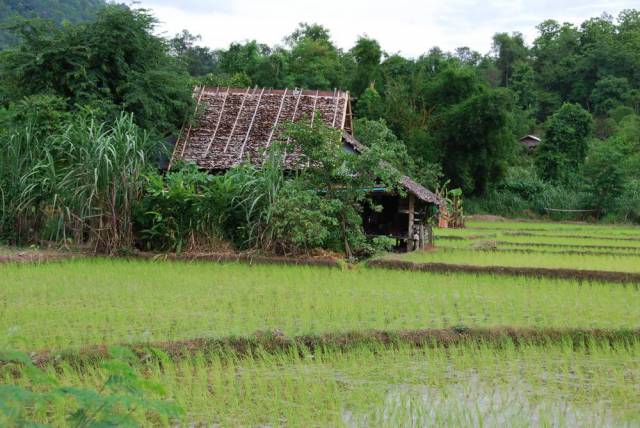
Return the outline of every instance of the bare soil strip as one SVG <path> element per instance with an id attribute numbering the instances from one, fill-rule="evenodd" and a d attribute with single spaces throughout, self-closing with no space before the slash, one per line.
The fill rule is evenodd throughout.
<path id="1" fill-rule="evenodd" d="M 623 346 L 640 340 L 640 329 L 577 329 L 500 327 L 484 328 L 469 328 L 461 326 L 447 329 L 431 329 L 392 331 L 376 330 L 358 331 L 343 333 L 287 337 L 278 332 L 260 332 L 248 337 L 210 338 L 198 338 L 189 340 L 121 345 L 130 349 L 143 361 L 159 358 L 159 350 L 174 361 L 198 354 L 207 355 L 229 355 L 246 356 L 255 355 L 260 352 L 275 353 L 296 351 L 303 355 L 311 353 L 319 349 L 328 349 L 346 351 L 354 347 L 370 345 L 381 345 L 392 347 L 408 346 L 417 348 L 428 347 L 446 347 L 465 344 L 489 345 L 498 348 L 509 346 L 535 345 L 542 346 L 552 343 L 569 343 L 575 348 L 584 348 L 596 343 L 612 346 Z M 108 357 L 108 346 L 101 345 L 82 349 L 58 352 L 52 351 L 39 351 L 31 354 L 32 361 L 40 367 L 63 362 L 76 366 L 93 363 Z"/>
<path id="2" fill-rule="evenodd" d="M 634 273 L 610 271 L 581 270 L 573 269 L 561 269 L 526 267 L 484 266 L 460 264 L 434 263 L 421 263 L 398 260 L 387 260 L 378 259 L 367 262 L 368 267 L 377 268 L 416 271 L 447 273 L 469 273 L 537 277 L 591 281 L 630 284 L 640 285 L 640 273 Z"/>
<path id="3" fill-rule="evenodd" d="M 454 235 L 435 235 L 434 238 L 436 241 L 439 240 L 470 240 L 497 238 L 497 234 L 479 234 L 477 235 L 466 235 L 462 236 Z"/>

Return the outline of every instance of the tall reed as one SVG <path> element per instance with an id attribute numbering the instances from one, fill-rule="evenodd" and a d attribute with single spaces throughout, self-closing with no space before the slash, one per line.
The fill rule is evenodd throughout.
<path id="1" fill-rule="evenodd" d="M 97 123 L 90 117 L 82 116 L 71 123 L 60 133 L 39 139 L 33 137 L 29 129 L 17 132 L 0 143 L 0 200 L 2 208 L 0 235 L 18 244 L 44 240 L 64 242 L 72 239 L 77 243 L 91 243 L 96 251 L 111 253 L 133 244 L 132 205 L 141 195 L 143 186 L 142 175 L 150 168 L 149 157 L 154 142 L 136 126 L 131 115 L 124 113 L 111 124 Z"/>

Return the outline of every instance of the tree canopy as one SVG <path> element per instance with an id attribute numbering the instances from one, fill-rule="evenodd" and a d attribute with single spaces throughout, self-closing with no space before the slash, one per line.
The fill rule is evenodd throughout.
<path id="1" fill-rule="evenodd" d="M 11 33 L 2 27 L 11 21 L 16 19 L 23 18 L 27 19 L 38 18 L 50 20 L 58 24 L 64 21 L 75 23 L 94 19 L 98 11 L 105 6 L 105 0 L 4 0 L 0 5 L 0 50 L 15 43 L 17 40 Z"/>
<path id="2" fill-rule="evenodd" d="M 171 132 L 181 125 L 191 104 L 190 82 L 184 68 L 169 52 L 169 44 L 152 33 L 156 20 L 144 10 L 134 10 L 118 5 L 109 5 L 100 10 L 94 22 L 65 26 L 58 28 L 51 21 L 31 20 L 17 23 L 12 27 L 21 43 L 0 54 L 0 73 L 3 78 L 0 84 L 0 103 L 7 105 L 13 100 L 44 93 L 58 96 L 66 100 L 70 109 L 76 109 L 81 106 L 98 110 L 105 118 L 115 118 L 120 110 L 133 113 L 138 124 L 144 128 L 162 133 Z"/>

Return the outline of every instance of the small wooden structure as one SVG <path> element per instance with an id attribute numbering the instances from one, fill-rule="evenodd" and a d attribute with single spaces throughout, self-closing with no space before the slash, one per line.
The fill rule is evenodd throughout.
<path id="1" fill-rule="evenodd" d="M 519 139 L 520 144 L 524 146 L 527 150 L 527 151 L 532 152 L 540 145 L 541 141 L 542 140 L 538 137 L 533 135 L 527 135 Z"/>
<path id="2" fill-rule="evenodd" d="M 326 125 L 343 131 L 343 149 L 356 153 L 361 153 L 368 149 L 353 137 L 351 105 L 348 92 L 293 89 L 280 90 L 256 88 L 225 88 L 195 87 L 193 96 L 197 101 L 196 117 L 193 123 L 184 127 L 174 149 L 168 169 L 179 161 L 194 162 L 199 168 L 213 172 L 225 171 L 243 162 L 262 166 L 268 147 L 281 136 L 282 124 L 304 118 L 323 121 Z M 382 206 L 382 211 L 378 212 L 365 208 L 363 214 L 364 233 L 374 236 L 389 236 L 397 239 L 398 246 L 408 250 L 422 248 L 432 240 L 426 223 L 434 206 L 440 206 L 443 202 L 437 195 L 406 176 L 401 176 L 398 185 L 407 193 L 404 197 L 394 190 L 374 187 L 370 195 L 374 201 Z M 298 146 L 293 142 L 284 155 L 284 168 L 293 171 L 307 166 Z"/>

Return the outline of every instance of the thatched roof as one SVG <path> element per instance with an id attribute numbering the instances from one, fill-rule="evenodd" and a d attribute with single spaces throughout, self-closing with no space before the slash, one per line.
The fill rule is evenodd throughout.
<path id="1" fill-rule="evenodd" d="M 245 161 L 258 165 L 262 164 L 266 150 L 273 142 L 278 140 L 282 131 L 282 124 L 306 118 L 311 119 L 314 111 L 319 113 L 314 120 L 322 120 L 327 126 L 343 130 L 343 141 L 357 152 L 361 152 L 367 148 L 352 136 L 351 109 L 348 92 L 334 91 L 289 90 L 195 87 L 194 94 L 198 107 L 194 123 L 184 127 L 174 149 L 169 168 L 179 160 L 195 163 L 199 168 L 214 171 L 226 170 Z M 400 185 L 424 202 L 440 204 L 441 200 L 433 193 L 406 176 L 401 176 Z M 297 169 L 304 166 L 299 149 L 293 143 L 291 149 L 285 153 L 284 166 L 289 169 Z"/>
<path id="2" fill-rule="evenodd" d="M 261 165 L 266 148 L 280 137 L 282 130 L 282 124 L 304 118 L 311 119 L 314 110 L 320 114 L 314 120 L 321 120 L 328 126 L 338 129 L 351 130 L 351 113 L 348 93 L 339 91 L 316 91 L 291 89 L 279 90 L 264 89 L 218 88 L 203 87 L 194 89 L 194 96 L 197 100 L 199 108 L 194 124 L 184 128 L 174 150 L 171 165 L 179 159 L 197 164 L 201 168 L 211 170 L 225 170 L 246 161 Z M 294 148 L 285 156 L 285 167 L 292 169 L 299 164 L 300 152 Z"/>
<path id="3" fill-rule="evenodd" d="M 425 202 L 435 204 L 439 206 L 445 202 L 434 193 L 405 175 L 400 175 L 399 184 L 408 192 Z M 360 142 L 348 132 L 344 132 L 343 137 L 343 141 L 351 146 L 357 152 L 361 153 L 368 148 Z M 388 163 L 384 163 L 384 168 L 394 169 L 394 167 Z"/>

